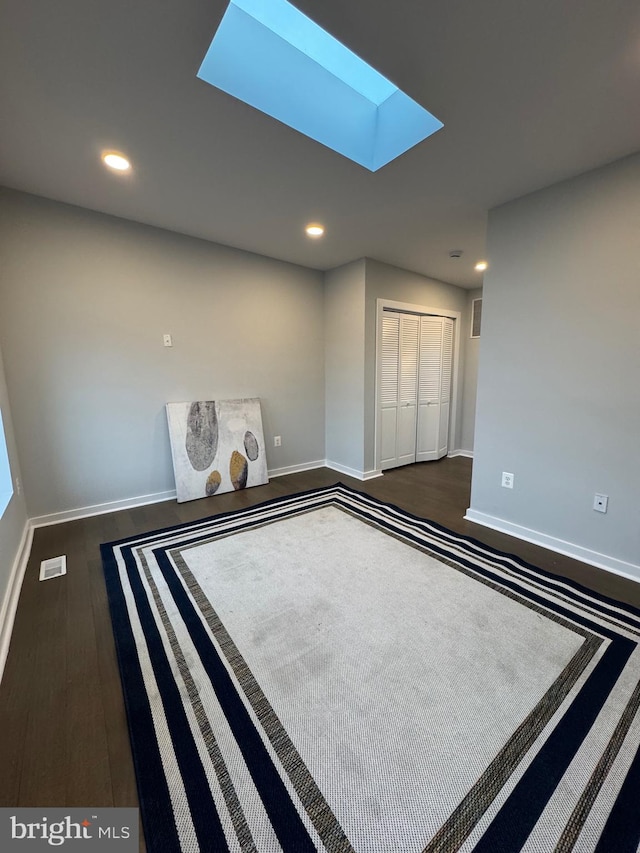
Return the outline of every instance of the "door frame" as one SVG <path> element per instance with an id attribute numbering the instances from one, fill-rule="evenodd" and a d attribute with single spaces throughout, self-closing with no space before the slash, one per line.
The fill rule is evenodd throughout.
<path id="1" fill-rule="evenodd" d="M 383 298 L 376 298 L 376 336 L 375 359 L 375 407 L 374 430 L 375 464 L 375 472 L 382 473 L 380 466 L 380 437 L 381 439 L 379 406 L 380 392 L 380 359 L 382 332 L 382 317 L 385 309 L 402 313 L 437 316 L 451 318 L 454 322 L 454 334 L 452 368 L 452 385 L 451 404 L 448 433 L 447 456 L 454 448 L 454 442 L 456 431 L 458 408 L 458 396 L 460 360 L 459 356 L 460 344 L 460 330 L 462 311 L 444 308 L 437 308 L 392 300 Z"/>

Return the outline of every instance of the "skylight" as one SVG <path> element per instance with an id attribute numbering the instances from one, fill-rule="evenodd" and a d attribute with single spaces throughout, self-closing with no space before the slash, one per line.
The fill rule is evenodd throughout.
<path id="1" fill-rule="evenodd" d="M 376 171 L 441 128 L 441 122 L 387 79 L 285 0 L 231 0 L 199 70 L 198 77 L 371 170 Z"/>
<path id="2" fill-rule="evenodd" d="M 13 494 L 13 485 L 2 418 L 2 413 L 0 410 L 0 518 L 1 518 Z"/>

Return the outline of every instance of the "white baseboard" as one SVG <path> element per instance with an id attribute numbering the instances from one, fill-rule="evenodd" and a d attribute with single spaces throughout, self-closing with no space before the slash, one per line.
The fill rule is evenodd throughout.
<path id="1" fill-rule="evenodd" d="M 177 498 L 175 489 L 146 495 L 68 510 L 32 518 L 31 523 L 34 528 L 57 524 L 69 521 L 136 507 L 148 505 Z"/>
<path id="2" fill-rule="evenodd" d="M 469 458 L 473 458 L 474 454 L 473 451 L 461 449 L 451 451 L 446 455 L 451 458 L 460 456 Z"/>
<path id="3" fill-rule="evenodd" d="M 34 528 L 42 527 L 93 516 L 152 504 L 164 501 L 176 499 L 176 489 L 114 501 L 102 503 L 35 517 L 31 519 L 31 523 Z M 311 462 L 269 470 L 267 475 L 272 478 L 322 467 L 332 467 L 323 460 L 317 460 Z M 361 480 L 363 475 L 358 475 Z"/>
<path id="4" fill-rule="evenodd" d="M 37 528 L 93 516 L 152 504 L 177 498 L 175 489 L 161 492 L 67 510 L 40 516 L 29 519 L 33 528 Z M 326 460 L 315 460 L 315 461 L 268 470 L 268 477 L 273 478 L 323 467 L 327 467 L 360 480 L 366 480 L 382 476 L 382 472 L 376 470 L 365 472 L 358 471 Z"/>
<path id="5" fill-rule="evenodd" d="M 30 520 L 33 527 L 37 528 L 93 516 L 152 504 L 177 498 L 175 489 L 130 498 L 77 508 L 35 517 Z M 274 478 L 294 473 L 325 467 L 333 467 L 323 459 L 310 462 L 268 470 L 268 477 Z M 348 473 L 361 479 L 368 479 L 360 473 L 356 472 L 351 473 L 351 469 L 344 469 L 343 473 Z"/>
<path id="6" fill-rule="evenodd" d="M 0 683 L 2 678 L 7 657 L 22 584 L 31 550 L 33 535 L 33 526 L 28 520 L 25 525 L 16 556 L 10 573 L 9 580 L 5 594 L 0 606 Z"/>
<path id="7" fill-rule="evenodd" d="M 640 565 L 633 564 L 583 547 L 540 532 L 470 508 L 466 512 L 465 519 L 553 551 L 635 581 L 640 583 Z"/>
<path id="8" fill-rule="evenodd" d="M 317 460 L 317 461 L 268 470 L 268 474 L 269 478 L 274 478 L 291 474 L 315 469 L 325 467 L 325 460 Z"/>
<path id="9" fill-rule="evenodd" d="M 375 469 L 363 472 L 326 459 L 325 464 L 326 467 L 361 481 L 364 481 L 383 476 L 382 471 Z"/>

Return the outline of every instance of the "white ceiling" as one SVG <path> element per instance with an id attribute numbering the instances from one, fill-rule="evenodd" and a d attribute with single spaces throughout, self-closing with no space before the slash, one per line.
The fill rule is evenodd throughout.
<path id="1" fill-rule="evenodd" d="M 296 5 L 442 120 L 444 129 L 374 174 L 195 78 L 197 71 L 227 4 L 219 0 L 0 0 L 0 184 L 308 266 L 326 270 L 365 255 L 468 288 L 483 281 L 472 265 L 485 254 L 486 212 L 493 206 L 640 150 L 640 3 L 636 0 L 297 0 Z M 134 165 L 134 174 L 124 180 L 107 172 L 97 158 L 105 147 L 126 151 Z M 301 230 L 309 220 L 321 220 L 328 230 L 322 241 L 310 241 Z M 454 247 L 465 250 L 459 261 L 448 258 Z"/>

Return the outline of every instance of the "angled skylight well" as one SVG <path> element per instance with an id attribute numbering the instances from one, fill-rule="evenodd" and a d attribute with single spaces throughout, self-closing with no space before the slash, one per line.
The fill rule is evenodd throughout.
<path id="1" fill-rule="evenodd" d="M 444 124 L 286 0 L 231 0 L 199 70 L 199 78 L 271 116 L 372 171 L 376 171 L 441 128 Z"/>

